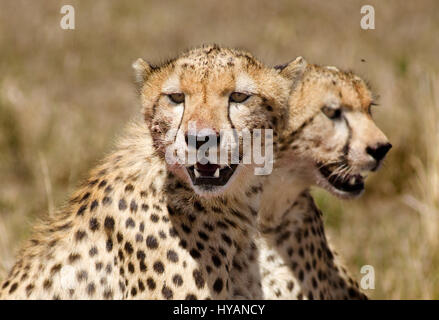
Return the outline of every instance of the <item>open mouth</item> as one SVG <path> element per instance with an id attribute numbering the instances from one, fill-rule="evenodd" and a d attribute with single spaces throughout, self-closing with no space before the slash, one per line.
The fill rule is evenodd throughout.
<path id="1" fill-rule="evenodd" d="M 364 178 L 361 174 L 347 175 L 340 175 L 333 172 L 341 165 L 338 164 L 334 165 L 319 165 L 319 171 L 333 187 L 339 190 L 353 194 L 357 194 L 361 193 L 364 189 Z"/>
<path id="2" fill-rule="evenodd" d="M 234 173 L 238 165 L 239 164 L 221 165 L 206 163 L 208 164 L 202 164 L 197 162 L 194 166 L 186 167 L 186 169 L 194 185 L 211 186 L 224 186 L 230 179 Z"/>

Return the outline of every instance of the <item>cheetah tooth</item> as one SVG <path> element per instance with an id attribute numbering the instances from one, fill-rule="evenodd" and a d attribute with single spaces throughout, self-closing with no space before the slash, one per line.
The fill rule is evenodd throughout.
<path id="1" fill-rule="evenodd" d="M 356 180 L 355 176 L 354 178 L 353 176 L 351 179 L 350 177 L 349 184 L 354 185 Z"/>
<path id="2" fill-rule="evenodd" d="M 219 178 L 219 173 L 220 169 L 218 168 L 217 168 L 214 174 L 215 179 L 216 178 Z"/>
<path id="3" fill-rule="evenodd" d="M 196 178 L 199 178 L 200 176 L 200 174 L 197 169 L 194 169 L 194 173 Z"/>

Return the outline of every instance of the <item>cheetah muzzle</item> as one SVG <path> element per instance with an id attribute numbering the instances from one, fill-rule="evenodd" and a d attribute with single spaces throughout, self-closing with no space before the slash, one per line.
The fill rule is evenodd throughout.
<path id="1" fill-rule="evenodd" d="M 360 174 L 343 174 L 343 172 L 339 173 L 337 172 L 340 167 L 346 167 L 346 165 L 341 164 L 332 164 L 328 165 L 320 164 L 318 165 L 319 171 L 329 184 L 330 184 L 335 188 L 341 191 L 346 192 L 354 196 L 361 194 L 364 190 L 364 176 Z"/>

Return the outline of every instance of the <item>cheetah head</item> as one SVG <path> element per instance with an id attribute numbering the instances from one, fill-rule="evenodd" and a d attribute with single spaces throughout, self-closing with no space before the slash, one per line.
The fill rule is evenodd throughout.
<path id="1" fill-rule="evenodd" d="M 277 71 L 264 66 L 247 52 L 223 48 L 213 45 L 194 49 L 158 67 L 152 66 L 140 59 L 133 64 L 137 81 L 140 87 L 144 118 L 153 138 L 154 147 L 158 155 L 166 161 L 169 170 L 176 176 L 191 186 L 196 193 L 203 196 L 218 196 L 241 187 L 249 180 L 249 176 L 254 174 L 253 168 L 255 164 L 242 165 L 243 149 L 240 144 L 241 135 L 234 141 L 228 140 L 229 144 L 223 143 L 224 139 L 223 131 L 240 133 L 245 130 L 252 132 L 256 129 L 273 129 L 286 123 L 287 103 L 289 92 L 289 79 L 280 75 Z M 199 157 L 199 152 L 208 142 L 210 147 L 215 147 L 211 154 L 217 154 L 221 151 L 227 152 L 226 148 L 238 150 L 238 160 L 232 163 L 230 155 L 221 160 Z M 197 155 L 195 161 L 190 156 Z"/>
<path id="2" fill-rule="evenodd" d="M 283 161 L 294 164 L 294 173 L 342 198 L 350 198 L 358 196 L 363 192 L 365 177 L 371 171 L 377 170 L 380 166 L 391 145 L 386 137 L 373 121 L 371 109 L 374 104 L 372 93 L 364 81 L 351 72 L 343 72 L 334 67 L 324 67 L 313 65 L 308 65 L 303 58 L 297 58 L 295 65 L 296 73 L 301 77 L 291 94 L 289 103 L 290 107 L 289 128 L 282 139 Z"/>

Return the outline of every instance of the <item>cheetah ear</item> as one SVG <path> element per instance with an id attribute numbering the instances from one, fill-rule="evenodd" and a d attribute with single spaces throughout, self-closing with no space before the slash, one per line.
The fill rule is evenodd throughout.
<path id="1" fill-rule="evenodd" d="M 134 68 L 135 82 L 140 89 L 151 73 L 153 69 L 153 67 L 142 59 L 139 58 L 132 64 L 133 70 Z"/>
<path id="2" fill-rule="evenodd" d="M 295 81 L 299 80 L 302 76 L 308 64 L 306 60 L 303 57 L 299 56 L 294 60 L 288 63 L 274 67 L 275 69 L 280 71 L 280 74 L 289 79 Z"/>

